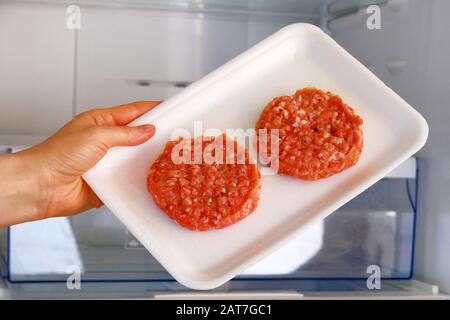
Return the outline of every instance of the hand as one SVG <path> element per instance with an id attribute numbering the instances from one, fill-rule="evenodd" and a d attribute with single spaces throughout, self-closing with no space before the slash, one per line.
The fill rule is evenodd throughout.
<path id="1" fill-rule="evenodd" d="M 146 125 L 135 127 L 124 126 L 160 103 L 144 101 L 106 109 L 97 109 L 85 112 L 78 115 L 48 139 L 38 145 L 15 154 L 0 157 L 0 167 L 6 167 L 9 173 L 5 172 L 0 168 L 0 195 L 0 222 L 0 226 L 51 217 L 70 215 L 102 206 L 102 202 L 80 176 L 93 167 L 106 153 L 109 148 L 116 146 L 133 146 L 141 144 L 153 136 L 156 128 L 152 125 Z"/>

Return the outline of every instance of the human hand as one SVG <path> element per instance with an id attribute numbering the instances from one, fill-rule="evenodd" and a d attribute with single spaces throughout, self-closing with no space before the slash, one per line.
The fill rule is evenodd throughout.
<path id="1" fill-rule="evenodd" d="M 10 171 L 9 175 L 13 181 L 12 186 L 18 184 L 16 192 L 10 190 L 5 196 L 0 196 L 0 202 L 1 208 L 9 208 L 8 212 L 0 211 L 0 225 L 8 225 L 25 221 L 41 219 L 50 217 L 72 215 L 93 208 L 98 208 L 103 204 L 92 190 L 80 176 L 93 167 L 106 153 L 109 148 L 116 146 L 133 146 L 141 144 L 153 136 L 156 128 L 152 125 L 146 125 L 135 127 L 125 126 L 130 122 L 156 106 L 159 102 L 143 101 L 106 109 L 97 109 L 81 113 L 45 141 L 33 147 L 17 153 L 0 159 Z M 0 193 L 6 183 L 4 178 L 0 183 Z M 15 203 L 8 204 L 8 193 Z M 16 211 L 16 215 L 9 213 Z M 10 183 L 8 189 L 12 188 Z"/>

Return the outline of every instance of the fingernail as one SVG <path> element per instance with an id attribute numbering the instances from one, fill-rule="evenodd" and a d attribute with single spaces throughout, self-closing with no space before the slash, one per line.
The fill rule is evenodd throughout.
<path id="1" fill-rule="evenodd" d="M 154 132 L 156 128 L 155 127 L 154 125 L 150 124 L 145 124 L 147 125 L 142 125 L 138 127 L 138 128 L 140 132 L 140 133 L 145 134 L 150 132 Z"/>

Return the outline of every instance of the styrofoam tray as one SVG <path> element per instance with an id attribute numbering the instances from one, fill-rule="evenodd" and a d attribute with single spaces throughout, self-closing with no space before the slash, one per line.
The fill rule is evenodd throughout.
<path id="1" fill-rule="evenodd" d="M 377 181 L 421 148 L 427 139 L 428 128 L 424 118 L 320 29 L 310 24 L 295 24 L 284 28 L 184 90 L 131 124 L 154 123 L 157 128 L 156 136 L 139 147 L 120 147 L 112 149 L 84 178 L 102 200 L 176 280 L 188 287 L 196 289 L 210 289 L 220 285 L 296 237 L 306 225 L 324 218 Z M 363 119 L 364 149 L 357 165 L 341 173 L 320 181 L 310 182 L 279 175 L 262 177 L 261 199 L 257 210 L 241 222 L 222 230 L 195 232 L 180 227 L 156 207 L 146 188 L 146 178 L 149 165 L 157 156 L 175 128 L 193 129 L 194 120 L 203 120 L 203 129 L 253 128 L 264 105 L 275 96 L 292 94 L 296 89 L 310 85 L 336 93 L 349 103 Z"/>

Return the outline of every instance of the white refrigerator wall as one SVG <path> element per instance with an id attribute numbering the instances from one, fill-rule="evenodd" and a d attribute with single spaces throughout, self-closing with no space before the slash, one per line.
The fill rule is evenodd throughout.
<path id="1" fill-rule="evenodd" d="M 411 0 L 409 1 L 394 1 L 382 7 L 381 14 L 382 30 L 370 30 L 365 27 L 367 16 L 365 10 L 360 10 L 359 14 L 346 17 L 330 23 L 335 39 L 361 61 L 369 67 L 387 84 L 424 115 L 428 122 L 430 129 L 429 139 L 426 145 L 419 153 L 421 176 L 416 241 L 414 277 L 432 283 L 438 284 L 443 291 L 450 293 L 450 252 L 447 247 L 450 242 L 450 203 L 448 195 L 450 194 L 450 142 L 449 138 L 450 102 L 449 90 L 450 86 L 450 43 L 449 39 L 450 23 L 448 16 L 450 9 L 450 0 Z"/>
<path id="2" fill-rule="evenodd" d="M 28 136 L 45 136 L 55 130 L 72 117 L 74 80 L 73 74 L 75 51 L 74 33 L 64 27 L 66 22 L 65 7 L 52 5 L 33 5 L 17 2 L 6 2 L 0 1 L 0 144 L 13 143 L 21 144 L 37 140 Z"/>
<path id="3" fill-rule="evenodd" d="M 294 18 L 267 17 L 263 18 L 244 15 L 189 13 L 139 10 L 87 7 L 83 9 L 83 28 L 78 32 L 77 45 L 77 89 L 75 109 L 77 113 L 93 107 L 119 104 L 135 100 L 164 100 L 183 89 L 176 84 L 188 84 L 200 78 L 242 52 L 250 46 L 287 24 L 295 22 Z"/>
<path id="4" fill-rule="evenodd" d="M 160 11 L 102 6 L 81 6 L 81 30 L 75 31 L 66 29 L 67 4 L 13 1 L 0 1 L 0 112 L 0 144 L 34 144 L 64 124 L 75 114 L 91 108 L 116 105 L 138 100 L 163 100 L 182 90 L 182 86 L 198 79 L 285 25 L 296 22 L 296 18 L 265 15 L 261 17 L 244 14 L 225 14 Z M 318 23 L 318 19 L 309 18 L 305 22 Z"/>

